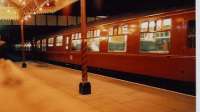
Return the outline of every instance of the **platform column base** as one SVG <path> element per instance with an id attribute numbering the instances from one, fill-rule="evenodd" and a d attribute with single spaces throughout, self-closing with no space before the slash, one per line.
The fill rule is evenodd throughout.
<path id="1" fill-rule="evenodd" d="M 91 94 L 91 86 L 90 82 L 81 82 L 79 85 L 79 93 L 83 95 L 87 95 Z"/>
<path id="2" fill-rule="evenodd" d="M 22 64 L 22 68 L 27 68 L 27 64 L 23 62 Z"/>

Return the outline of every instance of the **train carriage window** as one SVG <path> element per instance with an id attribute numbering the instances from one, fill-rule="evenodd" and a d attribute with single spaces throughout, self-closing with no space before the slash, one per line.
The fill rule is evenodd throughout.
<path id="1" fill-rule="evenodd" d="M 109 35 L 113 35 L 113 28 L 109 28 Z"/>
<path id="2" fill-rule="evenodd" d="M 116 36 L 109 36 L 108 43 L 109 43 L 108 48 L 109 51 L 112 52 L 126 52 L 126 45 L 127 39 L 127 35 L 118 35 Z"/>
<path id="3" fill-rule="evenodd" d="M 148 30 L 149 22 L 142 22 L 141 25 L 141 32 L 147 32 Z"/>
<path id="4" fill-rule="evenodd" d="M 99 48 L 100 42 L 100 38 L 92 38 L 88 39 L 88 43 L 87 41 L 88 47 L 88 51 L 92 51 L 97 52 L 101 49 Z"/>
<path id="5" fill-rule="evenodd" d="M 171 29 L 172 23 L 171 18 L 167 18 L 169 19 L 164 19 L 163 22 L 162 26 L 163 24 L 162 28 L 163 30 L 167 30 Z"/>
<path id="6" fill-rule="evenodd" d="M 99 29 L 95 31 L 98 33 L 96 33 L 96 37 L 100 37 L 100 30 Z"/>
<path id="7" fill-rule="evenodd" d="M 40 46 L 40 40 L 38 40 L 36 44 L 36 45 L 39 50 Z"/>
<path id="8" fill-rule="evenodd" d="M 42 51 L 46 51 L 46 39 L 43 39 L 42 42 Z"/>
<path id="9" fill-rule="evenodd" d="M 71 46 L 71 50 L 74 51 L 80 51 L 81 49 L 81 41 L 82 43 L 81 38 L 81 33 L 74 33 L 76 34 L 72 34 Z"/>
<path id="10" fill-rule="evenodd" d="M 99 52 L 100 48 L 100 30 L 94 30 L 94 35 L 88 38 L 87 41 L 88 51 L 97 52 Z"/>
<path id="11" fill-rule="evenodd" d="M 54 45 L 53 46 L 54 42 L 54 38 L 49 38 L 48 41 L 48 47 L 53 47 Z"/>
<path id="12" fill-rule="evenodd" d="M 149 32 L 154 32 L 155 31 L 155 27 L 156 25 L 155 21 L 150 21 L 149 24 Z"/>
<path id="13" fill-rule="evenodd" d="M 145 32 L 141 31 L 140 38 L 140 51 L 146 53 L 144 52 L 151 53 L 169 53 L 170 40 L 171 34 L 170 30 L 171 28 L 171 24 L 172 22 L 170 17 L 169 19 L 157 20 L 156 22 L 154 21 L 150 21 L 149 24 L 149 31 Z M 155 29 L 156 27 L 156 31 Z"/>
<path id="14" fill-rule="evenodd" d="M 114 27 L 113 30 L 113 35 L 118 35 L 118 27 Z"/>
<path id="15" fill-rule="evenodd" d="M 118 29 L 118 33 L 119 35 L 123 34 L 122 31 L 122 26 L 119 26 Z"/>
<path id="16" fill-rule="evenodd" d="M 195 35 L 196 29 L 196 25 L 195 20 L 190 20 L 189 22 L 188 20 L 187 29 L 188 29 L 187 34 L 187 46 L 190 48 L 195 48 L 196 46 L 196 33 Z"/>
<path id="17" fill-rule="evenodd" d="M 63 36 L 59 35 L 61 36 L 57 36 L 56 39 L 56 46 L 62 46 L 63 44 Z"/>
<path id="18" fill-rule="evenodd" d="M 120 26 L 115 26 L 113 29 L 113 35 L 109 35 L 108 38 L 108 51 L 111 52 L 126 52 L 127 43 L 127 39 L 128 35 L 127 37 L 128 31 L 128 25 L 122 25 Z"/>
<path id="19" fill-rule="evenodd" d="M 128 26 L 129 25 L 123 25 L 122 28 L 122 34 L 128 34 L 129 33 Z M 119 33 L 118 32 L 118 34 L 119 34 Z"/>
<path id="20" fill-rule="evenodd" d="M 161 31 L 162 25 L 162 20 L 157 20 L 156 23 L 156 31 Z"/>
<path id="21" fill-rule="evenodd" d="M 170 34 L 170 32 L 169 31 L 167 32 L 163 32 L 147 33 L 143 33 L 141 34 L 140 43 L 140 51 L 142 52 L 157 53 L 168 53 L 169 51 Z"/>

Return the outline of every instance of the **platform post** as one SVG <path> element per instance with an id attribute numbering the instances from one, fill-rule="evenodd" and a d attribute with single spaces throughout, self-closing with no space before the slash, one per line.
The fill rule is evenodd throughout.
<path id="1" fill-rule="evenodd" d="M 91 94 L 91 85 L 89 81 L 88 82 L 87 65 L 87 20 L 86 16 L 87 18 L 86 13 L 86 0 L 80 0 L 81 14 L 81 34 L 82 32 L 81 38 L 82 42 L 81 43 L 81 63 L 82 69 L 81 67 L 82 71 L 82 82 L 80 82 L 79 87 L 79 93 L 83 95 L 86 95 Z"/>
<path id="2" fill-rule="evenodd" d="M 25 48 L 24 35 L 24 22 L 23 17 L 20 21 L 21 37 L 22 51 L 22 68 L 26 68 L 27 66 L 26 62 L 25 61 Z"/>

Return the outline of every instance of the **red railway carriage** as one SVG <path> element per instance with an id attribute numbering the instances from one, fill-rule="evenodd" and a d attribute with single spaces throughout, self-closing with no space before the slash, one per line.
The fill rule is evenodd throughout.
<path id="1" fill-rule="evenodd" d="M 89 24 L 88 27 L 87 41 L 88 45 L 88 66 L 94 67 L 118 71 L 140 74 L 153 77 L 190 82 L 195 82 L 195 8 L 185 9 L 156 13 L 149 15 L 132 15 L 120 17 L 117 17 Z M 81 36 L 80 29 L 81 28 L 77 27 L 58 32 L 51 36 L 37 41 L 37 45 L 41 52 L 37 52 L 42 56 L 48 60 L 66 63 L 76 64 L 80 64 L 81 55 L 80 51 L 81 47 Z"/>

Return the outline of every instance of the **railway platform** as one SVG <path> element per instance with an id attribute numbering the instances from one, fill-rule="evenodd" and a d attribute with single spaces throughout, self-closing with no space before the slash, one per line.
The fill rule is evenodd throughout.
<path id="1" fill-rule="evenodd" d="M 92 86 L 92 95 L 80 95 L 78 86 L 81 80 L 81 71 L 76 70 L 54 65 L 41 62 L 27 62 L 28 66 L 26 69 L 20 67 L 21 63 L 15 63 L 11 61 L 7 60 L 0 60 L 0 112 L 10 112 L 14 111 L 23 112 L 195 112 L 195 107 L 196 97 L 194 96 L 184 94 L 166 90 L 130 82 L 125 81 L 103 76 L 96 74 L 89 73 L 89 80 Z"/>

